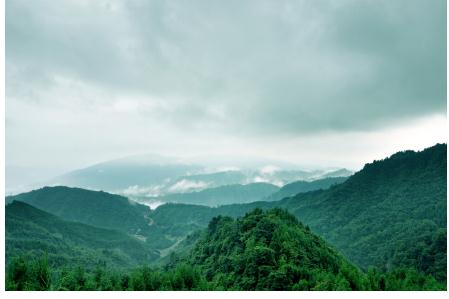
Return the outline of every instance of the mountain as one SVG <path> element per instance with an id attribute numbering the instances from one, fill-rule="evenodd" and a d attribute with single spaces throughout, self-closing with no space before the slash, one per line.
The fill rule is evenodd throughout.
<path id="1" fill-rule="evenodd" d="M 148 156 L 133 156 L 131 157 L 108 161 L 85 168 L 70 172 L 55 178 L 48 183 L 52 185 L 62 185 L 114 192 L 120 191 L 135 187 L 146 187 L 150 188 L 145 192 L 150 192 L 152 187 L 157 189 L 158 185 L 165 184 L 167 179 L 168 180 L 196 172 L 200 171 L 202 167 L 170 160 L 167 158 Z"/>
<path id="2" fill-rule="evenodd" d="M 329 177 L 347 177 L 353 174 L 354 174 L 354 172 L 349 170 L 345 168 L 341 168 L 343 169 L 339 169 L 331 171 L 326 172 L 320 176 L 323 178 Z"/>
<path id="3" fill-rule="evenodd" d="M 119 202 L 124 203 L 108 211 L 107 207 L 110 203 L 103 198 L 102 209 L 96 209 L 95 199 L 85 200 L 67 200 L 72 192 L 76 194 L 82 191 L 77 189 L 63 188 L 66 193 L 50 201 L 56 215 L 58 210 L 65 218 L 75 214 L 76 218 L 99 225 L 98 220 L 108 224 L 107 219 L 118 225 L 123 218 L 131 223 L 125 231 L 129 233 L 136 233 L 135 228 L 143 230 L 138 235 L 144 235 L 148 244 L 154 244 L 154 248 L 176 250 L 176 245 L 195 230 L 206 227 L 211 219 L 219 215 L 238 217 L 256 208 L 269 209 L 278 207 L 286 209 L 337 249 L 353 263 L 366 270 L 371 264 L 387 271 L 402 267 L 413 267 L 442 281 L 446 281 L 447 197 L 447 180 L 446 176 L 447 162 L 447 145 L 439 144 L 419 152 L 407 151 L 397 153 L 388 158 L 370 163 L 342 183 L 323 190 L 310 191 L 277 201 L 261 201 L 252 203 L 226 205 L 215 208 L 188 204 L 166 204 L 152 210 L 137 204 L 135 212 L 122 214 L 119 210 L 130 211 L 133 205 L 121 196 Z M 100 192 L 93 192 L 91 197 L 102 196 L 113 196 Z M 63 205 L 59 206 L 58 198 L 62 200 Z M 52 190 L 43 188 L 45 192 Z"/>
<path id="4" fill-rule="evenodd" d="M 134 198 L 155 197 L 162 196 L 173 193 L 182 193 L 200 191 L 207 188 L 213 188 L 226 185 L 245 184 L 263 182 L 281 186 L 299 180 L 313 180 L 328 177 L 350 175 L 350 171 L 345 169 L 329 170 L 303 170 L 292 164 L 278 161 L 267 160 L 250 162 L 250 158 L 239 161 L 235 159 L 225 159 L 206 162 L 208 157 L 203 157 L 203 162 L 197 159 L 182 159 L 157 155 L 146 154 L 132 156 L 106 161 L 59 175 L 54 176 L 62 170 L 54 169 L 34 169 L 13 165 L 6 165 L 6 191 L 8 195 L 12 195 L 48 186 L 64 186 L 75 187 L 93 190 L 101 190 Z"/>
<path id="5" fill-rule="evenodd" d="M 184 241 L 184 257 L 179 258 L 172 254 L 166 266 L 154 268 L 144 265 L 130 269 L 115 266 L 126 253 L 139 251 L 139 243 L 127 241 L 124 248 L 120 247 L 122 239 L 114 231 L 100 230 L 83 225 L 61 221 L 56 217 L 25 204 L 15 201 L 7 207 L 7 227 L 13 227 L 13 232 L 8 234 L 7 254 L 12 244 L 18 246 L 13 249 L 14 254 L 20 254 L 20 250 L 27 246 L 38 251 L 34 255 L 16 256 L 7 263 L 5 284 L 6 290 L 127 290 L 142 291 L 165 290 L 445 290 L 445 285 L 437 282 L 432 277 L 423 275 L 412 269 L 399 269 L 386 273 L 371 269 L 365 274 L 349 262 L 323 240 L 312 232 L 287 211 L 280 209 L 264 211 L 256 209 L 239 219 L 221 216 L 213 218 L 206 229 L 191 236 Z M 51 252 L 48 259 L 40 250 L 49 248 Z M 101 259 L 105 256 L 113 258 L 106 261 Z M 73 259 L 67 259 L 64 253 L 68 253 Z M 24 231 L 26 239 L 20 238 Z M 92 256 L 100 260 L 91 260 Z M 54 263 L 59 260 L 62 264 Z M 122 238 L 127 237 L 120 233 Z"/>
<path id="6" fill-rule="evenodd" d="M 188 259 L 189 263 L 199 268 L 209 282 L 225 290 L 358 290 L 363 289 L 362 283 L 359 278 L 362 274 L 323 240 L 314 234 L 293 216 L 284 210 L 276 209 L 263 212 L 259 208 L 239 219 L 221 216 L 211 219 L 205 234 L 196 244 Z"/>
<path id="7" fill-rule="evenodd" d="M 243 167 L 211 167 L 202 165 L 196 162 L 154 155 L 137 155 L 119 159 L 107 161 L 66 173 L 48 181 L 34 184 L 34 189 L 44 185 L 51 186 L 61 185 L 96 190 L 101 190 L 133 197 L 152 197 L 166 195 L 172 193 L 179 193 L 199 191 L 205 189 L 234 184 L 248 184 L 258 182 L 270 183 L 280 186 L 298 180 L 308 180 L 334 176 L 348 172 L 345 168 L 333 171 L 288 169 L 283 167 L 295 167 L 284 163 L 270 164 L 253 168 Z M 26 187 L 21 185 L 22 189 Z"/>
<path id="8" fill-rule="evenodd" d="M 14 201 L 6 206 L 6 262 L 10 262 L 12 257 L 24 254 L 29 258 L 41 257 L 46 251 L 50 262 L 55 267 L 77 264 L 91 269 L 98 265 L 106 264 L 113 268 L 127 268 L 142 264 L 150 263 L 159 257 L 158 253 L 150 249 L 145 243 L 118 231 L 103 229 L 80 223 L 65 221 L 60 218 L 19 201 Z"/>
<path id="9" fill-rule="evenodd" d="M 205 168 L 195 173 L 186 174 L 179 177 L 167 177 L 163 183 L 152 184 L 149 180 L 146 185 L 138 185 L 130 186 L 123 190 L 116 190 L 116 192 L 122 194 L 138 201 L 148 199 L 155 200 L 155 197 L 164 197 L 173 194 L 198 192 L 207 189 L 230 185 L 246 185 L 254 183 L 265 183 L 280 186 L 299 180 L 305 180 L 309 181 L 324 178 L 337 176 L 340 174 L 344 174 L 348 175 L 352 173 L 345 169 L 341 169 L 333 171 L 317 170 L 308 171 L 300 170 L 289 170 L 281 169 L 275 166 L 266 166 L 259 169 L 249 169 L 231 170 L 214 172 Z"/>
<path id="10" fill-rule="evenodd" d="M 169 224 L 167 225 L 162 221 L 156 221 L 151 217 L 152 212 L 149 207 L 137 203 L 122 196 L 111 194 L 101 191 L 94 191 L 77 188 L 59 186 L 57 187 L 46 187 L 26 193 L 7 197 L 6 202 L 20 201 L 57 216 L 67 221 L 72 221 L 103 228 L 117 230 L 138 238 L 144 241 L 152 248 L 156 250 L 162 250 L 170 247 L 186 235 L 196 229 L 200 228 L 200 226 L 183 223 L 180 227 L 175 227 L 167 217 Z M 210 221 L 209 217 L 204 221 Z"/>
<path id="11" fill-rule="evenodd" d="M 276 201 L 284 198 L 293 196 L 297 194 L 322 189 L 326 189 L 334 185 L 339 184 L 346 181 L 347 177 L 330 177 L 326 178 L 313 181 L 298 181 L 285 185 L 276 192 L 263 199 L 265 200 Z"/>
<path id="12" fill-rule="evenodd" d="M 146 206 L 137 204 L 124 197 L 100 191 L 93 191 L 77 188 L 72 188 L 61 186 L 56 187 L 46 187 L 26 193 L 7 197 L 7 202 L 11 202 L 14 200 L 24 202 L 69 221 L 74 221 L 103 228 L 116 229 L 130 234 L 134 234 L 144 227 L 148 226 L 148 222 L 144 217 L 151 210 Z"/>
<path id="13" fill-rule="evenodd" d="M 176 179 L 166 188 L 168 193 L 199 191 L 206 188 L 211 188 L 228 185 L 242 184 L 247 181 L 247 177 L 242 171 L 238 170 L 230 170 L 226 171 L 223 171 L 204 173 L 182 176 Z"/>
<path id="14" fill-rule="evenodd" d="M 419 152 L 409 151 L 397 153 L 388 158 L 368 164 L 344 182 L 326 189 L 297 194 L 296 196 L 278 201 L 260 202 L 211 208 L 189 205 L 168 204 L 159 207 L 149 215 L 157 225 L 161 225 L 164 229 L 177 231 L 180 235 L 189 233 L 195 227 L 205 227 L 211 218 L 219 215 L 240 216 L 257 207 L 265 209 L 280 207 L 289 210 L 304 223 L 343 253 L 350 261 L 365 269 L 372 264 L 388 271 L 397 267 L 415 267 L 422 272 L 430 274 L 441 281 L 446 280 L 447 196 L 447 148 L 446 144 L 438 144 Z"/>
<path id="15" fill-rule="evenodd" d="M 132 186 L 124 190 L 117 192 L 129 197 L 134 200 L 144 202 L 151 203 L 150 206 L 156 207 L 164 201 L 159 198 L 163 197 L 169 197 L 174 193 L 176 198 L 181 193 L 191 193 L 213 188 L 230 185 L 247 185 L 255 183 L 265 183 L 280 186 L 299 180 L 304 180 L 311 181 L 329 177 L 330 178 L 340 174 L 352 173 L 345 169 L 333 171 L 315 170 L 311 171 L 297 170 L 283 170 L 274 166 L 266 166 L 259 169 L 253 169 L 231 170 L 215 172 L 207 172 L 207 170 L 199 173 L 186 175 L 176 178 L 167 178 L 163 184 L 147 186 Z"/>
<path id="16" fill-rule="evenodd" d="M 259 200 L 279 190 L 279 187 L 266 183 L 250 183 L 252 184 L 242 185 L 238 184 L 234 185 L 227 185 L 214 188 L 209 188 L 201 191 L 189 193 L 168 194 L 168 195 L 161 197 L 155 199 L 162 202 L 167 202 L 191 204 L 210 206 L 216 206 L 237 203 L 246 203 Z"/>
<path id="17" fill-rule="evenodd" d="M 446 176 L 447 162 L 447 145 L 439 144 L 420 152 L 407 151 L 397 153 L 388 158 L 368 164 L 360 171 L 352 176 L 345 182 L 325 190 L 299 194 L 292 198 L 280 202 L 279 206 L 287 208 L 316 232 L 336 247 L 353 262 L 365 268 L 370 265 L 375 265 L 388 270 L 398 266 L 413 266 L 442 280 L 446 277 L 447 180 Z"/>

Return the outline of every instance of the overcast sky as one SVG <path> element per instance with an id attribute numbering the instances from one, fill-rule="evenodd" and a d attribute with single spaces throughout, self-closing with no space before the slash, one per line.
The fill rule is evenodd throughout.
<path id="1" fill-rule="evenodd" d="M 420 149 L 446 140 L 446 0 L 436 0 L 270 1 L 53 1 L 6 0 L 6 165 L 56 173 L 131 154 L 148 153 L 176 156 L 250 156 L 284 160 L 302 165 L 337 166 L 359 169 L 365 163 L 405 149 Z"/>

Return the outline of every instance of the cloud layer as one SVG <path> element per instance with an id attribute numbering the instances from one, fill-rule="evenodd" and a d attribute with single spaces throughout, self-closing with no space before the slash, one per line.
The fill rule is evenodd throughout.
<path id="1" fill-rule="evenodd" d="M 43 165 L 51 158 L 57 159 L 55 152 L 77 151 L 78 161 L 91 161 L 94 153 L 102 152 L 104 159 L 133 151 L 163 151 L 177 146 L 183 137 L 192 141 L 185 151 L 193 152 L 213 141 L 224 147 L 243 148 L 244 141 L 284 138 L 287 143 L 309 135 L 373 132 L 405 125 L 418 119 L 446 114 L 446 0 L 386 0 L 204 1 L 96 1 L 6 0 L 6 33 L 7 157 L 11 162 L 26 161 L 27 145 L 32 144 L 41 153 Z M 57 163 L 66 159 L 62 152 Z"/>
<path id="2" fill-rule="evenodd" d="M 446 103 L 446 19 L 445 0 L 425 1 L 219 1 L 77 1 L 57 3 L 53 1 L 7 1 L 6 8 L 7 93 L 9 97 L 46 104 L 64 100 L 41 96 L 38 90 L 59 88 L 62 84 L 67 94 L 75 93 L 78 85 L 86 84 L 132 98 L 126 102 L 111 98 L 94 97 L 78 104 L 87 106 L 102 105 L 127 109 L 137 109 L 147 116 L 163 119 L 180 126 L 208 123 L 226 128 L 261 132 L 284 133 L 312 132 L 322 130 L 356 130 L 382 126 L 398 119 L 444 110 Z"/>

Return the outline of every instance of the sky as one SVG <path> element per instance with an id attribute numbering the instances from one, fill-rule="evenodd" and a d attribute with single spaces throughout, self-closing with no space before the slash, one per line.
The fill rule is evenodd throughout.
<path id="1" fill-rule="evenodd" d="M 135 154 L 149 153 L 180 157 L 255 157 L 275 159 L 302 165 L 321 167 L 345 167 L 356 170 L 368 162 L 408 149 L 420 150 L 439 142 L 447 142 L 446 99 L 446 0 L 385 0 L 205 1 L 164 1 L 6 0 L 6 168 L 24 175 L 50 176 L 103 161 Z"/>

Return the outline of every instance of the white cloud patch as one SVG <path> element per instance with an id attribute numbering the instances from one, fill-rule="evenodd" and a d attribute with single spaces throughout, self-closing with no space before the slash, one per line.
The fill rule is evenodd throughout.
<path id="1" fill-rule="evenodd" d="M 260 171 L 262 174 L 271 175 L 280 170 L 282 170 L 278 167 L 273 165 L 269 165 L 262 167 L 260 170 Z"/>
<path id="2" fill-rule="evenodd" d="M 145 205 L 149 207 L 153 210 L 162 205 L 166 203 L 158 200 L 154 200 L 156 201 L 148 201 L 150 202 L 143 201 L 139 203 Z"/>
<path id="3" fill-rule="evenodd" d="M 221 167 L 215 168 L 213 172 L 223 172 L 236 171 L 240 171 L 241 169 L 240 167 L 234 166 L 223 166 Z"/>
<path id="4" fill-rule="evenodd" d="M 117 192 L 126 196 L 137 196 L 152 197 L 156 197 L 162 195 L 164 186 L 162 185 L 142 186 L 136 185 L 132 185 L 134 186 L 130 186 L 126 189 L 117 191 Z"/>
<path id="5" fill-rule="evenodd" d="M 279 187 L 281 187 L 286 184 L 286 182 L 278 179 L 276 177 L 272 177 L 268 176 L 269 177 L 263 176 L 254 176 L 254 177 L 250 179 L 248 183 L 267 183 L 275 185 Z"/>
<path id="6" fill-rule="evenodd" d="M 172 193 L 179 193 L 195 191 L 199 191 L 199 190 L 207 188 L 209 185 L 209 183 L 201 181 L 195 181 L 186 179 L 182 179 L 173 185 L 168 188 L 168 191 Z"/>

